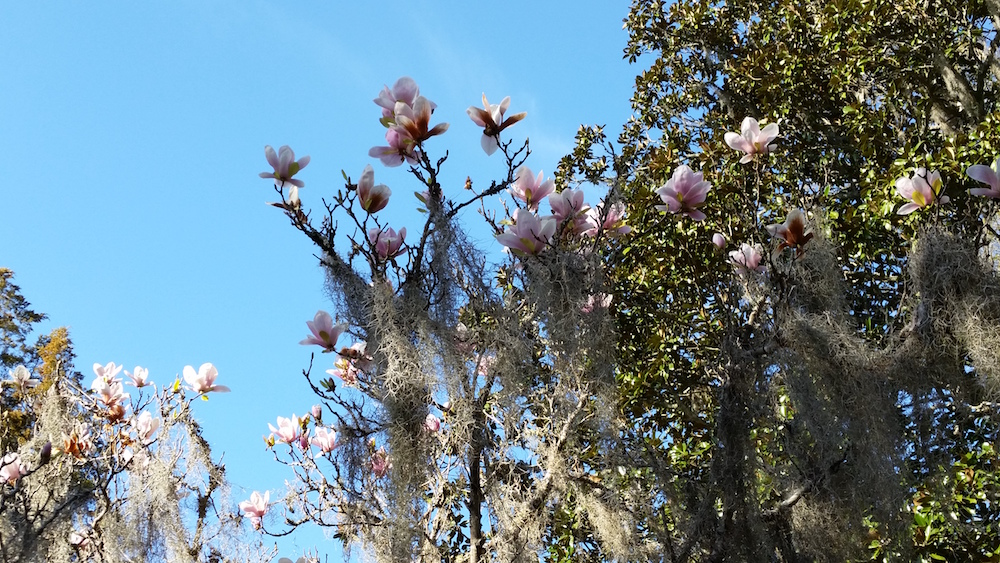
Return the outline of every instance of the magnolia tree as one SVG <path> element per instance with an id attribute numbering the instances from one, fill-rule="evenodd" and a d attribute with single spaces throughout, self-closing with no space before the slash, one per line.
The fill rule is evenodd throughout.
<path id="1" fill-rule="evenodd" d="M 595 478 L 587 462 L 596 447 L 609 455 L 619 450 L 613 364 L 614 332 L 600 254 L 628 229 L 613 189 L 599 205 L 588 205 L 581 189 L 563 189 L 528 168 L 529 146 L 504 139 L 501 134 L 526 114 L 507 115 L 510 100 L 467 109 L 471 119 L 484 130 L 480 142 L 485 154 L 502 156 L 507 173 L 477 192 L 470 177 L 463 186 L 443 186 L 438 180 L 447 156 L 434 156 L 434 138 L 448 131 L 448 124 L 431 124 L 435 104 L 423 96 L 412 79 L 403 77 L 376 98 L 387 144 L 368 151 L 385 166 L 407 166 L 417 185 L 416 202 L 407 202 L 376 180 L 371 165 L 311 210 L 303 204 L 303 182 L 294 176 L 310 162 L 308 156 L 297 160 L 290 147 L 264 150 L 272 170 L 260 175 L 273 181 L 280 201 L 274 204 L 319 248 L 337 318 L 321 310 L 308 325 L 311 334 L 301 343 L 321 348 L 320 367 L 312 359 L 304 375 L 320 401 L 309 413 L 280 413 L 264 441 L 295 476 L 281 501 L 256 491 L 241 507 L 262 531 L 279 535 L 307 522 L 333 527 L 345 545 L 361 543 L 382 560 L 536 561 L 553 526 L 554 507 L 573 503 L 592 515 L 608 548 L 624 556 L 635 544 L 634 504 L 646 502 L 641 491 L 609 491 Z M 472 244 L 457 216 L 465 208 L 477 208 L 507 255 L 498 265 Z M 419 205 L 427 216 L 420 227 L 392 225 L 384 217 L 386 207 Z M 281 520 L 267 517 L 281 509 Z"/>
<path id="2" fill-rule="evenodd" d="M 10 424 L 11 416 L 5 416 L 2 440 L 8 449 L 0 462 L 0 558 L 4 561 L 229 561 L 270 560 L 274 554 L 264 549 L 259 541 L 242 537 L 241 518 L 225 505 L 228 491 L 221 462 L 215 461 L 190 408 L 194 401 L 229 389 L 215 383 L 218 372 L 212 364 L 184 368 L 182 377 L 157 388 L 146 369 L 138 366 L 121 378 L 122 367 L 112 363 L 94 365 L 95 378 L 87 389 L 66 376 L 40 380 L 21 364 L 12 369 L 3 383 L 5 414 L 16 413 L 23 424 Z"/>

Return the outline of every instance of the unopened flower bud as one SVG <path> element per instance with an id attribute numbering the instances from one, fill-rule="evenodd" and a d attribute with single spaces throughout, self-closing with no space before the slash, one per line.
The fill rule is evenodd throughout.
<path id="1" fill-rule="evenodd" d="M 46 442 L 42 447 L 40 451 L 40 460 L 39 465 L 45 465 L 50 461 L 51 457 L 52 450 L 52 446 L 51 442 Z"/>
<path id="2" fill-rule="evenodd" d="M 720 249 L 725 249 L 727 241 L 724 235 L 720 233 L 715 233 L 712 238 L 713 244 Z"/>
<path id="3" fill-rule="evenodd" d="M 322 406 L 319 404 L 314 404 L 311 409 L 311 413 L 313 417 L 316 421 L 320 421 L 322 417 Z"/>

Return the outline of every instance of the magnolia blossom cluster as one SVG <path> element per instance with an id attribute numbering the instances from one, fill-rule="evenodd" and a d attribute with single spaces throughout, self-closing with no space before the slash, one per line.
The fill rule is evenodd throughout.
<path id="1" fill-rule="evenodd" d="M 390 89 L 387 85 L 374 101 L 382 110 L 382 117 L 380 121 L 386 128 L 385 138 L 388 145 L 373 147 L 369 152 L 369 156 L 377 158 L 386 166 L 394 167 L 406 163 L 413 165 L 417 164 L 421 154 L 421 144 L 431 137 L 444 133 L 449 127 L 446 122 L 430 127 L 431 115 L 436 107 L 434 103 L 419 94 L 419 87 L 411 77 L 401 77 Z"/>
<path id="2" fill-rule="evenodd" d="M 308 416 L 300 417 L 294 414 L 289 418 L 278 416 L 276 425 L 268 424 L 271 434 L 264 439 L 268 446 L 271 447 L 278 442 L 290 445 L 298 445 L 302 450 L 306 450 L 311 445 L 319 449 L 322 454 L 327 454 L 334 450 L 337 445 L 337 434 L 335 430 L 321 425 L 320 406 L 316 404 L 312 409 L 312 419 Z M 315 423 L 315 428 L 308 427 L 311 420 Z"/>
<path id="3" fill-rule="evenodd" d="M 663 212 L 687 217 L 695 221 L 704 221 L 708 216 L 698 208 L 704 205 L 712 186 L 704 177 L 704 172 L 696 172 L 686 165 L 680 165 L 673 172 L 669 180 L 655 191 L 662 201 L 662 205 L 656 205 L 656 209 Z M 745 164 L 771 153 L 777 148 L 772 142 L 779 134 L 779 127 L 775 122 L 762 129 L 756 119 L 748 116 L 743 120 L 740 133 L 728 132 L 723 137 L 729 147 L 744 153 L 739 162 Z M 813 235 L 804 233 L 804 222 L 799 227 L 799 216 L 791 214 L 785 224 L 768 226 L 769 233 L 783 239 L 781 247 L 793 247 L 799 250 Z M 740 275 L 746 275 L 750 272 L 763 272 L 761 248 L 757 245 L 742 243 L 739 249 L 729 252 L 729 259 Z M 727 242 L 726 237 L 720 233 L 714 233 L 712 242 L 718 249 L 725 249 Z"/>
<path id="4" fill-rule="evenodd" d="M 896 191 L 898 195 L 908 201 L 896 212 L 900 215 L 906 215 L 923 208 L 928 208 L 936 203 L 945 204 L 950 201 L 950 197 L 944 194 L 944 185 L 941 175 L 938 171 L 916 168 L 912 175 L 899 178 L 895 182 Z M 965 174 L 971 179 L 989 186 L 988 188 L 973 188 L 969 190 L 970 195 L 987 197 L 993 199 L 1000 199 L 1000 177 L 997 172 L 1000 167 L 1000 156 L 990 166 L 979 164 L 968 167 Z"/>
<path id="5" fill-rule="evenodd" d="M 512 216 L 513 224 L 496 236 L 497 241 L 519 256 L 538 255 L 551 244 L 557 233 L 570 240 L 581 236 L 596 237 L 601 231 L 613 237 L 629 233 L 632 229 L 624 223 L 624 204 L 620 202 L 607 206 L 603 200 L 594 208 L 584 201 L 584 194 L 582 190 L 566 189 L 554 194 L 554 180 L 543 180 L 543 173 L 535 175 L 529 167 L 522 167 L 517 173 L 509 192 L 520 204 Z M 552 211 L 551 215 L 540 217 L 535 213 L 542 199 L 547 199 Z"/>
<path id="6" fill-rule="evenodd" d="M 3 492 L 5 496 L 19 494 L 19 481 L 27 481 L 36 492 L 50 484 L 36 478 L 34 471 L 56 459 L 61 459 L 60 469 L 78 472 L 82 466 L 102 476 L 92 490 L 85 489 L 93 498 L 84 502 L 87 507 L 100 507 L 110 503 L 119 507 L 131 502 L 131 487 L 115 488 L 121 475 L 134 469 L 142 471 L 160 450 L 154 446 L 163 421 L 153 413 L 173 412 L 172 424 L 185 424 L 187 410 L 183 405 L 194 399 L 185 396 L 185 389 L 200 394 L 227 389 L 214 383 L 218 372 L 212 364 L 204 364 L 197 372 L 190 365 L 184 368 L 187 387 L 182 387 L 180 379 L 158 393 L 147 395 L 141 389 L 155 386 L 149 377 L 149 371 L 139 365 L 129 372 L 114 362 L 93 364 L 94 378 L 88 386 L 81 387 L 71 380 L 52 388 L 41 400 L 48 400 L 55 393 L 77 405 L 72 414 L 80 417 L 62 432 L 61 438 L 43 444 L 33 451 L 8 451 L 0 459 L 0 486 L 15 486 L 13 490 Z M 73 516 L 79 527 L 67 533 L 66 540 L 77 551 L 90 549 L 99 533 L 95 531 L 106 509 L 87 508 L 87 515 Z M 9 372 L 10 382 L 3 381 L 24 392 L 40 383 L 26 367 L 20 365 Z M 47 517 L 46 512 L 28 508 L 24 517 L 41 520 Z M 28 409 L 39 406 L 35 401 L 28 401 L 23 405 Z M 126 385 L 140 389 L 138 393 L 126 392 Z M 176 463 L 175 453 L 171 450 L 169 463 Z"/>
<path id="7" fill-rule="evenodd" d="M 366 352 L 366 342 L 357 342 L 348 347 L 337 350 L 337 343 L 340 337 L 348 328 L 347 323 L 334 324 L 331 316 L 326 312 L 321 310 L 316 313 L 313 321 L 306 321 L 312 334 L 299 343 L 303 345 L 317 345 L 323 348 L 323 353 L 336 352 L 338 356 L 334 363 L 335 368 L 327 370 L 328 374 L 338 377 L 349 385 L 356 385 L 359 371 L 364 371 L 370 367 L 372 359 Z M 335 386 L 331 383 L 327 383 L 328 389 Z M 315 414 L 313 418 L 319 418 L 319 414 Z"/>

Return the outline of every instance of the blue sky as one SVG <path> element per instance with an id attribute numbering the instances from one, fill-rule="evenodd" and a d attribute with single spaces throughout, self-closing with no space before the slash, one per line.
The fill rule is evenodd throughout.
<path id="1" fill-rule="evenodd" d="M 506 132 L 515 139 L 530 138 L 533 153 L 527 165 L 551 175 L 559 158 L 570 151 L 579 124 L 606 124 L 613 135 L 631 114 L 628 101 L 637 69 L 623 61 L 625 2 L 511 1 L 488 8 L 455 1 L 405 3 L 217 1 L 176 0 L 172 2 L 6 3 L 0 25 L 5 80 L 0 92 L 0 150 L 8 171 L 3 189 L 0 266 L 13 269 L 27 299 L 52 319 L 47 328 L 67 324 L 76 347 L 78 367 L 90 382 L 93 362 L 147 366 L 154 381 L 167 384 L 185 367 L 213 361 L 231 392 L 195 406 L 217 456 L 223 452 L 238 501 L 258 489 L 281 493 L 290 474 L 265 451 L 261 437 L 276 417 L 304 413 L 315 402 L 301 376 L 311 350 L 298 344 L 317 309 L 331 310 L 311 243 L 290 227 L 281 212 L 263 204 L 274 197 L 269 183 L 256 175 L 266 169 L 263 146 L 287 144 L 313 161 L 298 176 L 307 183 L 300 196 L 307 207 L 342 186 L 341 169 L 356 179 L 366 164 L 374 165 L 376 181 L 394 188 L 389 211 L 413 230 L 414 186 L 402 168 L 387 169 L 366 155 L 370 147 L 384 143 L 379 110 L 372 101 L 383 86 L 406 74 L 416 79 L 423 94 L 438 104 L 434 122 L 449 121 L 451 130 L 431 141 L 432 157 L 451 151 L 442 181 L 446 195 L 461 188 L 467 175 L 480 187 L 503 172 L 498 154 L 488 159 L 479 146 L 481 132 L 464 113 L 485 94 L 494 102 L 511 95 L 511 112 L 528 111 L 528 118 Z M 278 542 L 286 556 L 313 546 L 339 560 L 339 550 L 318 531 L 302 529 Z M 479 218 L 471 211 L 463 219 L 474 226 Z M 484 229 L 481 243 L 497 248 Z"/>

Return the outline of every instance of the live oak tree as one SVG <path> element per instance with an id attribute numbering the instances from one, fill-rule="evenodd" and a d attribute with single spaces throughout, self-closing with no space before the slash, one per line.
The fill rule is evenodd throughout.
<path id="1" fill-rule="evenodd" d="M 843 0 L 837 1 L 641 1 L 634 2 L 625 24 L 631 37 L 625 55 L 647 67 L 636 79 L 635 117 L 612 144 L 600 128 L 581 128 L 576 151 L 561 166 L 562 181 L 603 180 L 621 185 L 634 233 L 609 255 L 621 343 L 616 369 L 635 463 L 625 467 L 626 483 L 653 491 L 640 528 L 665 561 L 838 561 L 871 559 L 977 561 L 1000 557 L 996 480 L 998 304 L 994 261 L 996 200 L 968 195 L 968 189 L 984 187 L 965 174 L 971 165 L 990 165 L 1000 153 L 1000 117 L 996 103 L 1000 78 L 996 2 Z M 702 173 L 713 186 L 703 207 L 704 221 L 656 210 L 659 189 L 682 164 Z M 743 162 L 723 134 L 737 130 L 747 116 L 781 126 L 775 150 Z M 945 182 L 913 213 L 902 217 L 896 179 L 938 171 Z M 766 231 L 796 209 L 805 210 L 812 240 L 786 249 Z M 587 518 L 571 516 L 556 538 L 590 547 Z M 747 266 L 742 243 L 762 250 L 761 272 Z M 716 231 L 730 242 L 725 253 L 711 243 Z M 581 555 L 557 555 L 571 561 L 601 553 L 596 546 Z"/>

